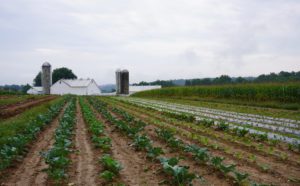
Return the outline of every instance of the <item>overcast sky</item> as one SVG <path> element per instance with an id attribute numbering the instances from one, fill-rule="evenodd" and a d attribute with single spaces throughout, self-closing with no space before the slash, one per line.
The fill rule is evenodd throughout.
<path id="1" fill-rule="evenodd" d="M 114 71 L 118 68 L 125 68 L 129 70 L 131 83 L 142 81 L 153 81 L 159 79 L 199 78 L 219 76 L 225 74 L 232 76 L 254 76 L 264 73 L 284 71 L 300 71 L 300 0 L 0 0 L 0 84 L 18 84 L 31 83 L 44 61 L 49 61 L 54 68 L 65 67 L 71 68 L 80 78 L 94 78 L 98 84 L 115 83 Z"/>

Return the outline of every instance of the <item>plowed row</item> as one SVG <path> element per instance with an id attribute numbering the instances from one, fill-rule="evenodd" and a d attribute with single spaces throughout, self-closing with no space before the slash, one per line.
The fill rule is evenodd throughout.
<path id="1" fill-rule="evenodd" d="M 16 162 L 12 167 L 8 168 L 0 179 L 0 185 L 18 185 L 22 186 L 37 185 L 107 185 L 176 185 L 171 175 L 164 171 L 161 163 L 156 159 L 151 159 L 147 158 L 147 150 L 139 150 L 133 145 L 135 137 L 139 135 L 147 136 L 151 140 L 153 147 L 158 147 L 162 149 L 164 153 L 159 157 L 170 158 L 180 158 L 179 167 L 187 167 L 189 172 L 200 176 L 202 179 L 193 179 L 191 183 L 194 185 L 234 185 L 255 183 L 281 185 L 295 185 L 299 184 L 300 172 L 300 166 L 298 161 L 300 157 L 299 153 L 291 151 L 287 152 L 288 158 L 283 160 L 271 154 L 267 154 L 262 151 L 256 150 L 248 147 L 244 144 L 226 140 L 225 138 L 219 138 L 211 133 L 208 128 L 207 132 L 188 127 L 184 122 L 168 117 L 162 115 L 158 112 L 146 110 L 138 107 L 108 98 L 95 98 L 76 98 L 76 122 L 74 126 L 71 142 L 72 142 L 69 158 L 70 162 L 66 168 L 66 176 L 61 180 L 56 180 L 47 173 L 49 166 L 40 152 L 45 152 L 54 147 L 56 138 L 55 134 L 68 103 L 61 112 L 36 138 L 35 142 L 29 146 L 29 149 L 24 158 Z M 179 149 L 175 150 L 165 141 L 158 136 L 156 131 L 161 129 L 172 130 L 176 139 L 181 140 L 184 144 L 189 145 L 193 144 L 207 149 L 211 155 L 225 158 L 224 163 L 229 164 L 236 164 L 236 171 L 249 174 L 248 182 L 238 183 L 233 173 L 225 174 L 208 163 L 200 163 L 194 159 L 191 153 Z M 90 123 L 87 122 L 84 114 L 82 104 L 87 104 L 98 122 L 103 124 L 103 134 L 111 140 L 111 145 L 108 151 L 96 146 L 93 140 L 94 134 L 90 127 Z M 121 171 L 110 181 L 103 179 L 100 175 L 106 168 L 98 161 L 106 154 L 110 154 L 122 167 Z M 145 126 L 133 136 L 128 135 L 115 124 L 119 122 L 130 126 L 139 121 L 145 123 Z M 108 104 L 101 109 L 105 109 L 113 119 L 107 118 L 94 103 L 103 104 Z M 115 110 L 116 108 L 129 115 L 134 119 L 129 122 L 126 117 Z M 190 136 L 199 136 L 204 137 L 209 141 L 206 143 Z M 273 147 L 275 151 L 281 152 L 285 152 L 285 148 Z M 217 131 L 213 131 L 221 136 L 223 132 Z M 265 148 L 270 148 L 269 144 L 263 144 Z"/>

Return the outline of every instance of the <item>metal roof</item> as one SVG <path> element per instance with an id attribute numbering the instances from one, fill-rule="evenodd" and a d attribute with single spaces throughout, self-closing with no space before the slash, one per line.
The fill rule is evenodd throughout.
<path id="1" fill-rule="evenodd" d="M 71 87 L 86 87 L 94 81 L 93 79 L 73 79 L 75 80 L 69 79 L 63 79 L 59 81 L 62 81 Z"/>

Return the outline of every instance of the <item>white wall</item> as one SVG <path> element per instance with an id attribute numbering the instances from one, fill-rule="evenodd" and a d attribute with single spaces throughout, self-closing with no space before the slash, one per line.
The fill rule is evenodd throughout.
<path id="1" fill-rule="evenodd" d="M 59 80 L 61 81 L 57 81 L 53 86 L 52 84 L 51 90 L 51 94 L 60 95 L 70 94 L 77 95 L 100 95 L 101 93 L 100 89 L 98 87 L 94 81 L 93 81 L 86 87 L 71 87 L 65 83 L 66 82 Z"/>

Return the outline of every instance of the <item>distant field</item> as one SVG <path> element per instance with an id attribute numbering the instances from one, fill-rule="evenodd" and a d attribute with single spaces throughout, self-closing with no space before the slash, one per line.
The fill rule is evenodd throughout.
<path id="1" fill-rule="evenodd" d="M 3 95 L 1 96 L 0 97 L 0 107 L 6 106 L 7 105 L 14 104 L 26 101 L 38 99 L 46 96 L 42 96 L 38 95 L 37 96 L 33 95 Z"/>
<path id="2" fill-rule="evenodd" d="M 131 96 L 136 97 L 161 98 L 176 99 L 183 99 L 199 101 L 206 101 L 228 103 L 247 105 L 258 106 L 287 109 L 296 110 L 300 108 L 300 83 L 290 83 L 288 84 L 247 84 L 231 85 L 209 86 L 178 87 L 173 87 L 154 90 L 145 91 L 136 93 Z"/>

